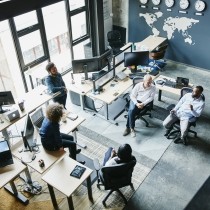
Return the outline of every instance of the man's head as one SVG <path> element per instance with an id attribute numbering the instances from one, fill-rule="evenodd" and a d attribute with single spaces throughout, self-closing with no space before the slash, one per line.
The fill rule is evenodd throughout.
<path id="1" fill-rule="evenodd" d="M 131 160 L 132 154 L 132 149 L 130 145 L 128 144 L 125 144 L 121 145 L 118 149 L 118 153 L 117 151 L 118 156 L 123 162 L 127 162 Z"/>
<path id="2" fill-rule="evenodd" d="M 63 105 L 56 103 L 55 103 L 48 105 L 48 106 L 46 110 L 46 115 L 48 119 L 52 122 L 58 122 L 60 121 L 62 116 L 63 116 Z"/>
<path id="3" fill-rule="evenodd" d="M 58 72 L 56 67 L 54 63 L 53 62 L 49 62 L 46 67 L 46 71 L 47 70 L 49 74 L 54 75 L 56 75 Z"/>
<path id="4" fill-rule="evenodd" d="M 197 87 L 193 88 L 192 97 L 195 98 L 199 98 L 201 95 L 203 91 L 203 87 L 201 86 L 195 86 Z"/>
<path id="5" fill-rule="evenodd" d="M 147 74 L 144 76 L 143 82 L 144 88 L 146 88 L 150 87 L 152 83 L 152 79 L 151 75 Z"/>

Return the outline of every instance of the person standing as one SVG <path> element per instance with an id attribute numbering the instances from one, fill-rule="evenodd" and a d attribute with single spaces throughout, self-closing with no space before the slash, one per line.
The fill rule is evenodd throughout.
<path id="1" fill-rule="evenodd" d="M 63 105 L 66 110 L 66 106 L 67 92 L 66 86 L 63 80 L 61 75 L 58 71 L 57 68 L 54 63 L 50 62 L 49 62 L 46 67 L 46 69 L 49 75 L 45 78 L 45 82 L 50 92 L 51 93 L 55 93 L 59 91 L 60 93 L 59 95 L 53 98 L 53 101 Z"/>

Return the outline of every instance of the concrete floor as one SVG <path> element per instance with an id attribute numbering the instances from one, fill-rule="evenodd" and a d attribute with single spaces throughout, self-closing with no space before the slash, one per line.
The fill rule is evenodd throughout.
<path id="1" fill-rule="evenodd" d="M 198 133 L 198 138 L 191 137 L 188 146 L 180 144 L 175 144 L 170 140 L 168 140 L 163 136 L 164 132 L 162 125 L 162 121 L 154 118 L 149 119 L 150 127 L 146 128 L 143 122 L 139 121 L 136 126 L 137 135 L 135 139 L 130 137 L 123 137 L 122 134 L 125 128 L 126 119 L 121 115 L 116 121 L 120 124 L 117 126 L 89 112 L 81 111 L 80 107 L 71 104 L 68 108 L 77 113 L 84 116 L 86 119 L 82 126 L 99 134 L 112 141 L 107 141 L 107 146 L 114 146 L 108 144 L 113 144 L 117 146 L 123 143 L 129 143 L 132 147 L 135 154 L 139 154 L 141 163 L 153 168 L 151 172 L 137 190 L 124 209 L 127 210 L 169 210 L 173 209 L 178 210 L 184 209 L 205 181 L 208 177 L 210 173 L 210 129 L 209 125 L 210 113 L 210 88 L 208 84 L 210 77 L 210 72 L 203 70 L 168 61 L 164 71 L 161 74 L 175 78 L 178 76 L 187 77 L 190 79 L 190 83 L 203 86 L 206 99 L 206 106 L 204 111 L 197 124 L 195 129 Z M 157 101 L 157 96 L 156 94 L 155 105 L 162 107 L 167 107 L 169 103 L 176 103 L 180 96 L 164 93 L 163 91 L 161 103 Z M 68 76 L 64 79 L 68 82 Z"/>

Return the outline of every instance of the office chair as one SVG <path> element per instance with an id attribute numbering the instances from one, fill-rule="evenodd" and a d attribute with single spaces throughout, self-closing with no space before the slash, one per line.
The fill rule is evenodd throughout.
<path id="1" fill-rule="evenodd" d="M 173 128 L 172 131 L 168 134 L 165 136 L 169 139 L 174 139 L 181 135 L 180 126 L 180 120 L 178 120 L 173 124 Z M 191 129 L 191 127 L 196 127 L 196 123 L 198 119 L 197 117 L 196 120 L 194 122 L 190 122 L 189 124 L 188 133 L 190 133 L 194 134 L 194 137 L 197 137 L 197 132 Z M 181 93 L 179 101 L 186 93 L 192 93 L 193 89 L 189 87 L 185 87 L 181 89 Z M 175 104 L 172 104 L 167 107 L 167 110 L 171 111 L 175 106 Z M 201 96 L 204 101 L 205 101 L 205 96 L 202 94 Z M 187 145 L 187 142 L 184 144 Z"/>
<path id="2" fill-rule="evenodd" d="M 118 53 L 120 50 L 120 49 L 124 44 L 121 39 L 121 35 L 119 31 L 115 30 L 111 30 L 113 31 L 109 31 L 107 34 L 107 39 L 109 43 L 109 46 L 113 49 L 113 53 L 114 55 Z"/>
<path id="3" fill-rule="evenodd" d="M 139 110 L 139 113 L 135 116 L 135 120 L 139 119 L 144 121 L 146 125 L 147 128 L 149 125 L 148 121 L 142 116 L 147 116 L 151 117 L 151 112 L 153 108 L 153 101 L 151 101 L 151 102 L 146 105 L 145 105 L 143 109 Z M 143 81 L 143 77 L 142 77 L 136 76 L 138 77 L 134 77 L 133 80 L 133 87 L 138 83 Z M 128 113 L 130 102 L 131 101 L 127 99 L 127 103 L 125 107 L 125 111 L 127 111 Z M 127 114 L 123 116 L 126 118 L 129 116 Z"/>
<path id="4" fill-rule="evenodd" d="M 149 53 L 149 56 L 151 61 L 149 66 L 155 68 L 159 70 L 163 70 L 162 69 L 166 64 L 165 60 L 160 60 L 164 58 L 165 53 L 168 46 L 167 44 L 165 45 L 161 45 L 163 46 L 158 47 L 154 50 Z"/>
<path id="5" fill-rule="evenodd" d="M 99 163 L 98 159 L 94 159 L 94 166 L 96 170 L 97 176 L 97 186 L 100 190 L 100 185 L 104 186 L 105 190 L 110 190 L 102 202 L 105 207 L 107 203 L 105 203 L 108 198 L 114 191 L 118 192 L 124 201 L 125 204 L 127 204 L 127 201 L 125 197 L 122 193 L 119 188 L 121 188 L 130 185 L 133 190 L 134 190 L 134 188 L 132 182 L 132 174 L 134 167 L 136 164 L 136 159 L 133 155 L 132 158 L 130 162 L 126 163 L 122 163 L 110 166 L 105 166 L 101 167 Z"/>

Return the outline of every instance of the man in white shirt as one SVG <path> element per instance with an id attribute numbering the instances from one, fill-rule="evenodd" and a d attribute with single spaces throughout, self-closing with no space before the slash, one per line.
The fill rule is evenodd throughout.
<path id="1" fill-rule="evenodd" d="M 126 128 L 123 134 L 124 137 L 130 133 L 131 133 L 131 136 L 134 137 L 136 136 L 134 128 L 135 126 L 135 116 L 149 103 L 154 100 L 155 92 L 156 92 L 156 88 L 154 84 L 152 84 L 152 79 L 151 75 L 148 74 L 144 76 L 143 82 L 138 82 L 140 83 L 136 84 L 131 93 L 130 98 L 130 104 L 129 108 L 127 121 Z"/>
<path id="2" fill-rule="evenodd" d="M 180 124 L 181 136 L 176 138 L 174 142 L 174 143 L 178 143 L 181 142 L 185 144 L 186 144 L 186 138 L 190 122 L 195 122 L 196 118 L 200 116 L 204 108 L 205 104 L 205 102 L 202 96 L 203 88 L 202 86 L 196 86 L 193 90 L 193 91 L 194 92 L 185 94 L 179 101 L 175 107 L 175 108 L 171 110 L 169 116 L 164 120 L 163 125 L 167 130 L 166 131 L 165 136 L 167 136 L 170 132 L 172 128 L 174 123 L 178 120 L 180 120 Z"/>

